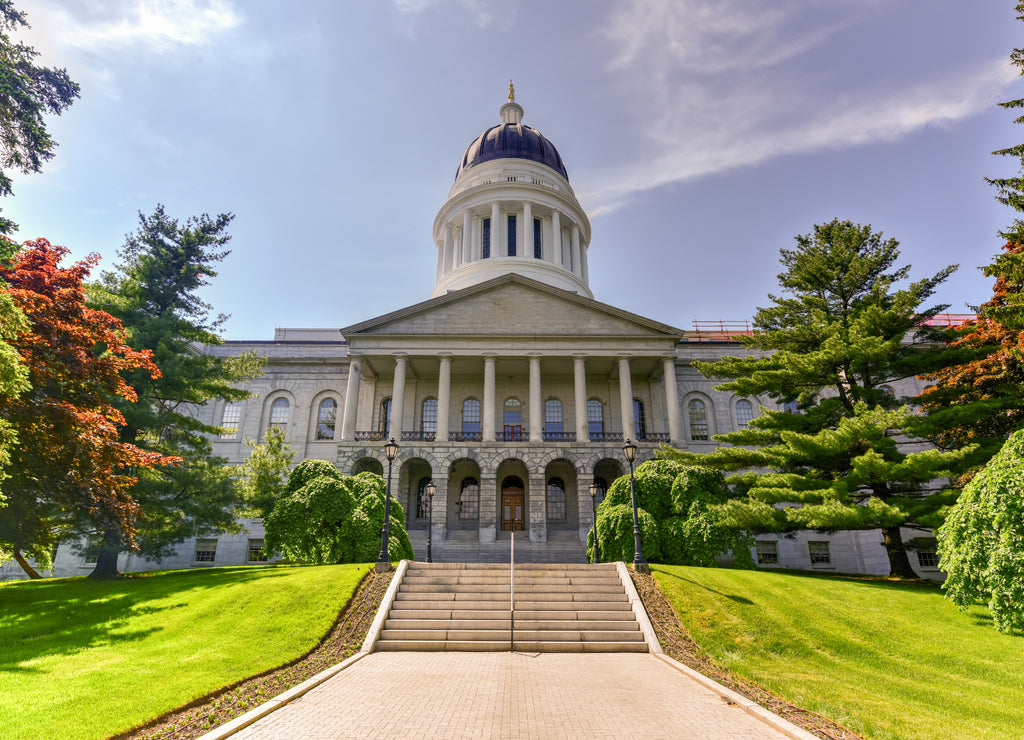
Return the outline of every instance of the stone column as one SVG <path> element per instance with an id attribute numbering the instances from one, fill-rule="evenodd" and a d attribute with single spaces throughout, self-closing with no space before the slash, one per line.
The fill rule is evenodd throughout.
<path id="1" fill-rule="evenodd" d="M 501 242 L 500 235 L 500 215 L 501 215 L 499 202 L 493 202 L 491 208 L 490 250 L 491 257 L 494 258 L 506 255 L 499 251 Z"/>
<path id="2" fill-rule="evenodd" d="M 525 524 L 529 534 L 529 542 L 547 542 L 546 481 L 541 470 L 541 475 L 529 477 L 528 482 L 529 489 L 527 493 L 527 520 Z"/>
<path id="3" fill-rule="evenodd" d="M 442 244 L 437 247 L 438 253 L 437 257 L 436 280 L 440 280 L 445 273 L 445 260 L 451 241 L 451 229 L 450 225 L 445 225 L 444 238 Z"/>
<path id="4" fill-rule="evenodd" d="M 538 442 L 543 441 L 543 409 L 541 383 L 541 354 L 529 354 L 528 358 L 529 364 L 529 438 L 531 442 Z"/>
<path id="5" fill-rule="evenodd" d="M 581 252 L 579 234 L 579 226 L 574 224 L 571 230 L 571 235 L 572 271 L 577 275 L 582 277 L 581 257 Z"/>
<path id="6" fill-rule="evenodd" d="M 361 383 L 361 359 L 357 356 L 350 356 L 349 373 L 347 381 L 341 440 L 353 441 L 356 428 L 356 420 L 358 405 L 359 390 Z"/>
<path id="7" fill-rule="evenodd" d="M 532 205 L 529 201 L 523 201 L 523 208 L 522 244 L 523 246 L 521 257 L 533 259 L 534 255 L 533 224 Z"/>
<path id="8" fill-rule="evenodd" d="M 588 253 L 588 246 L 583 245 L 580 252 L 581 258 L 581 276 L 585 284 L 589 287 Z"/>
<path id="9" fill-rule="evenodd" d="M 586 442 L 590 441 L 586 406 L 587 402 L 585 355 L 573 355 L 574 369 L 574 390 L 576 433 L 577 442 Z"/>
<path id="10" fill-rule="evenodd" d="M 484 354 L 484 385 L 482 417 L 482 442 L 494 442 L 496 438 L 496 430 L 495 423 L 496 419 L 495 410 L 496 399 L 495 374 L 496 354 Z"/>
<path id="11" fill-rule="evenodd" d="M 403 352 L 394 354 L 395 366 L 392 394 L 390 436 L 400 443 L 403 429 L 407 358 Z"/>
<path id="12" fill-rule="evenodd" d="M 617 356 L 619 371 L 620 399 L 623 440 L 629 439 L 636 443 L 635 420 L 633 410 L 633 396 L 630 371 L 630 356 Z"/>
<path id="13" fill-rule="evenodd" d="M 487 544 L 495 542 L 498 523 L 497 517 L 499 492 L 497 490 L 497 481 L 493 474 L 485 476 L 481 471 L 480 486 L 479 515 L 479 542 Z"/>
<path id="14" fill-rule="evenodd" d="M 552 229 L 552 245 L 553 261 L 555 265 L 563 265 L 562 254 L 562 237 L 559 211 L 553 210 L 551 215 Z"/>
<path id="15" fill-rule="evenodd" d="M 473 246 L 474 242 L 473 235 L 473 225 L 471 213 L 468 210 L 463 213 L 463 231 L 461 255 L 457 260 L 460 265 L 473 261 Z"/>
<path id="16" fill-rule="evenodd" d="M 682 444 L 683 439 L 678 396 L 677 381 L 675 369 L 675 354 L 663 357 L 663 373 L 670 440 L 677 445 Z"/>
<path id="17" fill-rule="evenodd" d="M 447 442 L 449 437 L 450 391 L 451 367 L 452 356 L 448 353 L 442 353 L 439 357 L 439 376 L 437 400 L 438 404 L 436 442 Z"/>

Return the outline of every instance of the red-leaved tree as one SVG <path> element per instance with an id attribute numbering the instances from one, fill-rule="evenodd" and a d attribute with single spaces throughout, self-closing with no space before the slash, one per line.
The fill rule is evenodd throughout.
<path id="1" fill-rule="evenodd" d="M 129 348 L 122 324 L 110 314 L 86 307 L 84 281 L 99 258 L 96 254 L 67 268 L 59 266 L 68 250 L 42 239 L 24 243 L 24 249 L 10 265 L 0 266 L 0 280 L 6 282 L 10 295 L 28 320 L 29 329 L 10 342 L 28 370 L 30 389 L 19 397 L 0 397 L 0 416 L 15 428 L 18 440 L 9 469 L 11 476 L 4 484 L 6 506 L 0 509 L 0 549 L 10 551 L 30 576 L 39 577 L 25 559 L 27 555 L 47 563 L 52 546 L 67 532 L 116 526 L 128 542 L 133 542 L 138 507 L 129 492 L 137 468 L 174 464 L 175 460 L 120 441 L 118 432 L 125 419 L 110 400 L 117 397 L 133 400 L 136 394 L 121 376 L 121 371 L 139 369 L 160 375 L 148 351 L 140 352 Z"/>

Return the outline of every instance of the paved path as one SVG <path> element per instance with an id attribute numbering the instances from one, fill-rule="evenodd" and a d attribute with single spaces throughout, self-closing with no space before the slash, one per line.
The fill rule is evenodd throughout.
<path id="1" fill-rule="evenodd" d="M 232 738 L 287 738 L 291 740 L 334 738 L 646 738 L 733 738 L 740 739 L 783 738 L 779 733 L 650 654 L 585 654 L 439 653 L 384 652 L 370 654 L 308 693 L 239 732 Z"/>

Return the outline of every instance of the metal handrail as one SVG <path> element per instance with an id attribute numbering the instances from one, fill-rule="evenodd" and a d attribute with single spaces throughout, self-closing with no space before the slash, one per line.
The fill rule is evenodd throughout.
<path id="1" fill-rule="evenodd" d="M 510 557 L 510 652 L 515 652 L 514 643 L 514 531 L 511 532 Z"/>

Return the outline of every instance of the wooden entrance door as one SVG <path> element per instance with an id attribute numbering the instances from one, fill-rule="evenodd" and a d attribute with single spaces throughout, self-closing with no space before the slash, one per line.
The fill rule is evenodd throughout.
<path id="1" fill-rule="evenodd" d="M 502 502 L 502 520 L 501 531 L 524 531 L 524 502 L 525 498 L 523 489 L 504 489 L 501 496 Z"/>

